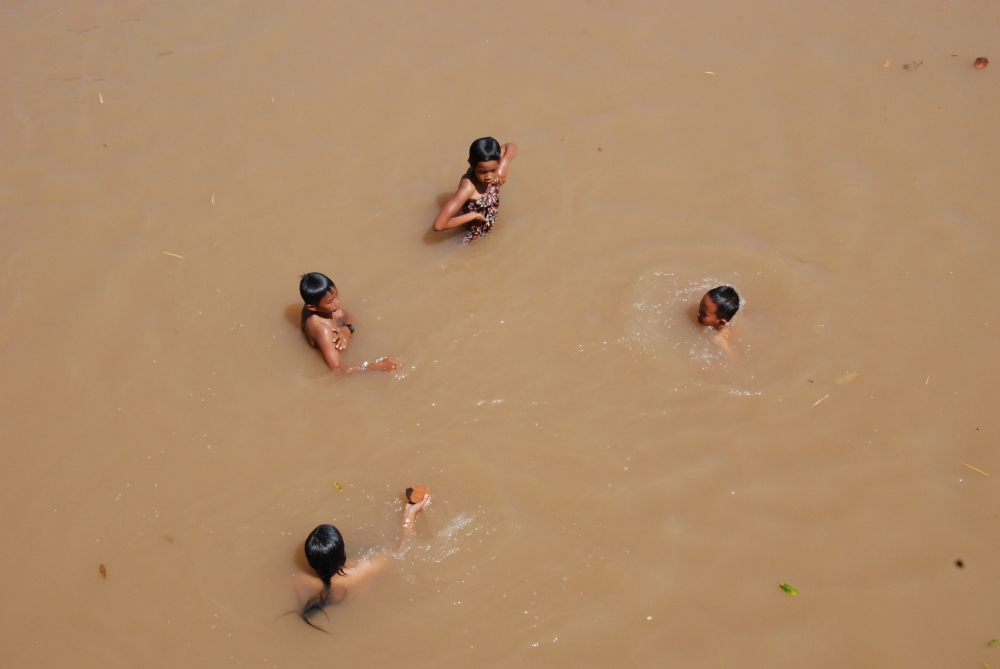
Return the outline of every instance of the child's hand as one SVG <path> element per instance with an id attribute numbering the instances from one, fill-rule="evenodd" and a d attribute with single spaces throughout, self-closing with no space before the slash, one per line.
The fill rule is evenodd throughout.
<path id="1" fill-rule="evenodd" d="M 482 214 L 477 212 L 473 214 L 473 221 L 477 221 L 484 222 L 488 219 Z"/>
<path id="2" fill-rule="evenodd" d="M 335 348 L 339 351 L 345 350 L 350 342 L 351 334 L 350 330 L 346 326 L 337 329 L 334 341 Z"/>
<path id="3" fill-rule="evenodd" d="M 420 502 L 416 503 L 406 503 L 405 512 L 409 517 L 414 517 L 427 506 L 430 504 L 432 498 L 432 494 L 426 494 Z"/>
<path id="4" fill-rule="evenodd" d="M 414 526 L 417 514 L 430 504 L 432 496 L 428 493 L 419 503 L 406 503 L 404 510 L 404 524 L 403 522 L 404 531 L 409 530 L 411 532 Z"/>

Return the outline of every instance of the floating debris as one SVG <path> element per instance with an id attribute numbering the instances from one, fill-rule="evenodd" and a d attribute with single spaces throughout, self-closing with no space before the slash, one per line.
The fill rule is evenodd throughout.
<path id="1" fill-rule="evenodd" d="M 978 69 L 983 69 L 987 67 L 989 63 L 988 58 L 984 57 L 978 57 L 974 63 L 974 67 Z"/>
<path id="2" fill-rule="evenodd" d="M 999 645 L 1000 645 L 1000 640 L 996 639 L 994 639 L 988 643 L 988 647 L 995 647 Z"/>
<path id="3" fill-rule="evenodd" d="M 891 64 L 891 60 L 885 60 L 882 62 L 882 66 L 886 68 L 888 68 Z"/>
<path id="4" fill-rule="evenodd" d="M 816 406 L 820 403 L 826 399 L 831 395 L 828 394 L 813 404 L 811 408 Z"/>
<path id="5" fill-rule="evenodd" d="M 333 483 L 337 489 L 341 492 L 344 492 L 344 488 L 335 480 L 333 480 Z"/>
<path id="6" fill-rule="evenodd" d="M 788 584 L 783 582 L 778 585 L 784 592 L 790 595 L 794 596 L 798 594 L 798 590 L 794 588 Z"/>
<path id="7" fill-rule="evenodd" d="M 919 62 L 913 61 L 910 63 L 903 65 L 903 69 L 909 70 L 918 68 L 922 65 L 924 61 L 923 60 Z"/>
<path id="8" fill-rule="evenodd" d="M 842 377 L 837 379 L 835 383 L 839 385 L 845 385 L 851 382 L 856 379 L 859 375 L 859 371 L 855 371 L 849 373 Z"/>
<path id="9" fill-rule="evenodd" d="M 163 254 L 174 257 L 184 259 L 184 256 L 182 256 L 172 253 L 164 251 L 163 250 Z"/>
<path id="10" fill-rule="evenodd" d="M 101 576 L 105 579 L 107 579 L 107 572 L 106 568 L 104 564 L 100 564 L 99 567 L 99 572 Z"/>
<path id="11" fill-rule="evenodd" d="M 960 461 L 961 464 L 988 477 L 990 475 L 982 470 L 981 470 L 966 463 Z"/>

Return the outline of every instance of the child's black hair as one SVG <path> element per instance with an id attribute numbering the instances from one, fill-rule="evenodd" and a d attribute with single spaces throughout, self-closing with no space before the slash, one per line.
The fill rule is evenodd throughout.
<path id="1" fill-rule="evenodd" d="M 332 280 L 322 273 L 315 272 L 312 272 L 302 275 L 300 283 L 300 294 L 306 305 L 318 306 L 320 301 L 335 285 Z"/>
<path id="2" fill-rule="evenodd" d="M 474 167 L 479 163 L 483 162 L 498 161 L 501 159 L 501 148 L 499 142 L 495 139 L 491 137 L 484 137 L 474 141 L 470 147 L 469 156 L 469 163 Z"/>
<path id="3" fill-rule="evenodd" d="M 316 628 L 310 619 L 317 613 L 322 612 L 325 607 L 334 601 L 331 585 L 332 577 L 338 574 L 344 575 L 343 567 L 346 561 L 346 551 L 342 535 L 336 527 L 326 524 L 315 527 L 306 540 L 304 548 L 308 563 L 318 574 L 324 585 L 323 590 L 306 602 L 300 614 L 304 621 Z"/>
<path id="4" fill-rule="evenodd" d="M 714 288 L 708 292 L 708 296 L 716 306 L 716 315 L 719 319 L 723 319 L 728 322 L 734 317 L 740 307 L 740 299 L 738 293 L 730 286 L 726 285 Z"/>

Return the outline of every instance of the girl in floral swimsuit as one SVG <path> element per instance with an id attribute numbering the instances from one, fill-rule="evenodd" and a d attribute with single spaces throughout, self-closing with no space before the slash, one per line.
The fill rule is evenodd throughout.
<path id="1" fill-rule="evenodd" d="M 448 200 L 435 220 L 433 226 L 434 231 L 444 231 L 467 224 L 469 229 L 462 243 L 469 243 L 485 235 L 492 229 L 499 205 L 499 190 L 505 181 L 509 164 L 516 157 L 517 147 L 513 142 L 501 146 L 492 136 L 475 140 L 471 145 L 469 159 L 470 169 L 462 178 L 456 194 Z"/>

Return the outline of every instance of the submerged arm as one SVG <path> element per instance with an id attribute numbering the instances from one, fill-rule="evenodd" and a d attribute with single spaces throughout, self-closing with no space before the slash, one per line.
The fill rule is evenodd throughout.
<path id="1" fill-rule="evenodd" d="M 729 339 L 729 334 L 728 329 L 723 329 L 716 332 L 716 341 L 727 357 L 731 360 L 735 360 L 737 356 Z"/>

